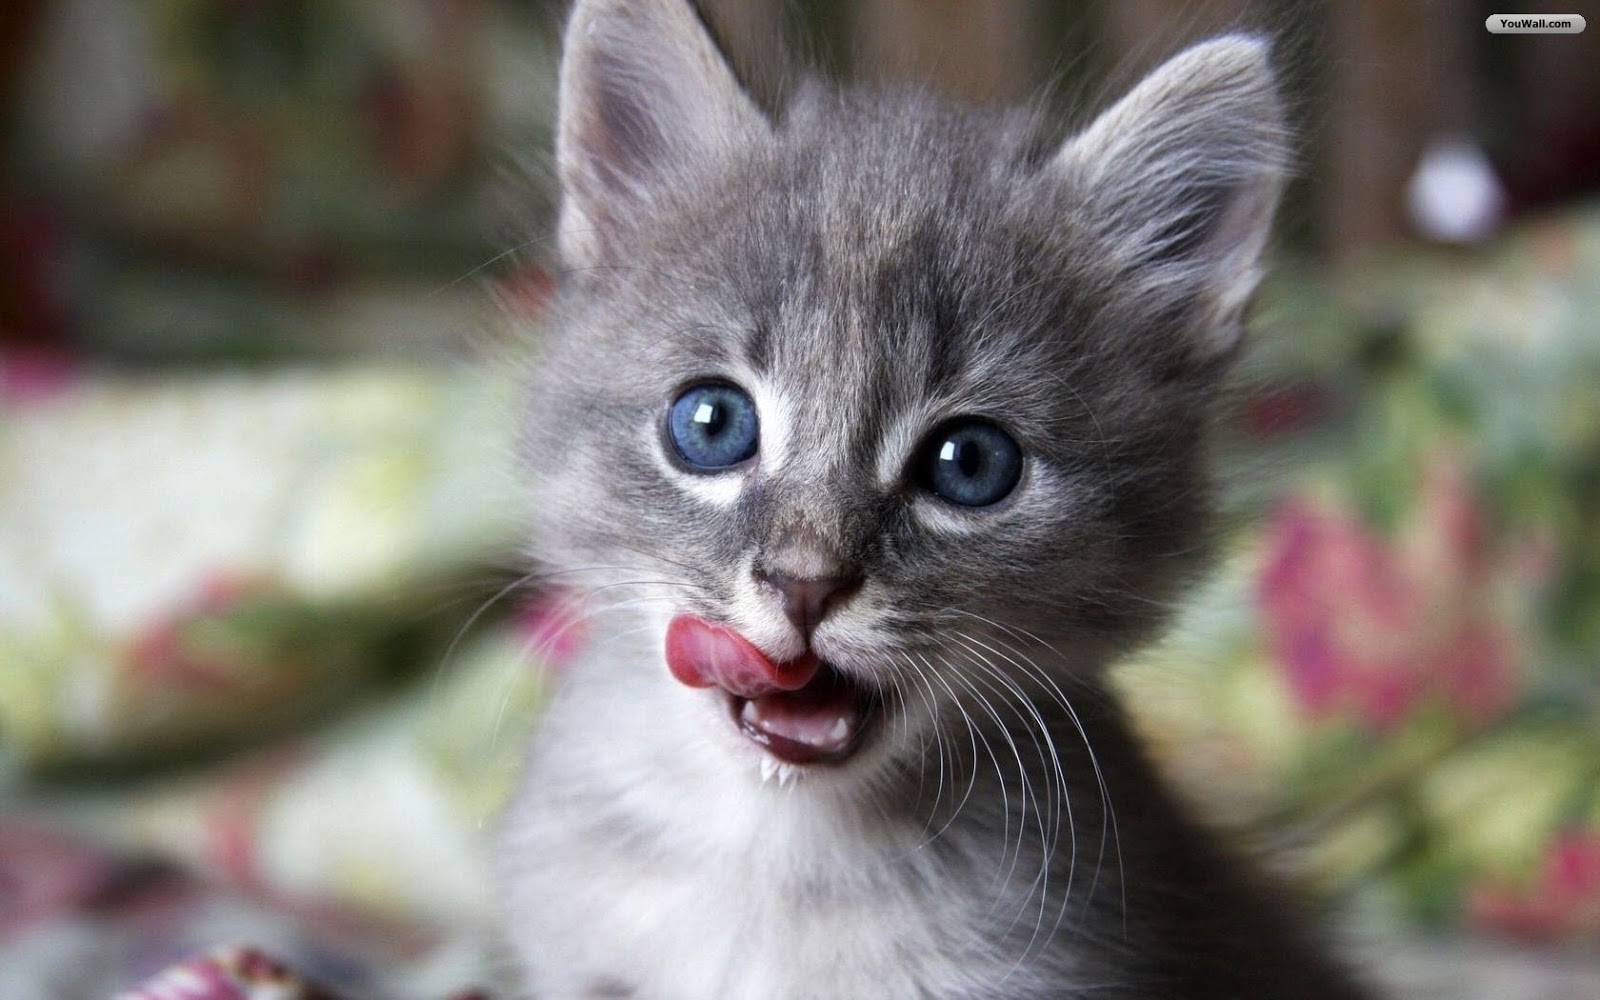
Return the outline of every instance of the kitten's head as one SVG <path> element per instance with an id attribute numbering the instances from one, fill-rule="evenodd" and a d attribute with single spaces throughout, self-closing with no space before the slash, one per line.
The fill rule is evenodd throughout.
<path id="1" fill-rule="evenodd" d="M 687 0 L 579 0 L 566 35 L 559 132 L 561 289 L 555 330 L 538 368 L 527 448 L 539 515 L 538 557 L 602 605 L 633 601 L 662 656 L 637 683 L 667 685 L 753 762 L 832 763 L 893 757 L 897 735 L 981 692 L 1057 683 L 1149 633 L 1204 546 L 1207 506 L 1200 445 L 1218 380 L 1237 348 L 1288 152 L 1265 44 L 1249 37 L 1223 37 L 1180 54 L 1072 138 L 1053 143 L 1030 114 L 953 108 L 921 95 L 802 90 L 775 120 L 750 101 Z"/>

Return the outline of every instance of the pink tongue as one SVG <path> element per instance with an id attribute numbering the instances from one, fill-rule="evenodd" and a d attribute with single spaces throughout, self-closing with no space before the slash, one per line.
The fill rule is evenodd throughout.
<path id="1" fill-rule="evenodd" d="M 679 681 L 694 688 L 719 687 L 743 701 L 737 705 L 739 725 L 746 735 L 781 760 L 798 764 L 842 755 L 850 749 L 862 720 L 856 692 L 837 672 L 824 669 L 814 653 L 786 663 L 775 663 L 736 632 L 690 615 L 678 615 L 668 625 L 665 645 L 668 668 Z"/>
<path id="2" fill-rule="evenodd" d="M 666 632 L 665 651 L 669 669 L 680 682 L 692 687 L 719 687 L 737 696 L 753 699 L 777 692 L 800 690 L 818 673 L 820 664 L 815 655 L 809 653 L 798 659 L 780 664 L 772 661 L 756 647 L 734 631 L 691 615 L 681 614 L 672 619 Z"/>

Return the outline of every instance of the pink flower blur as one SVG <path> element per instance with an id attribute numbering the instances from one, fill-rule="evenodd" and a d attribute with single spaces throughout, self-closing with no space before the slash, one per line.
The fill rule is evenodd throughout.
<path id="1" fill-rule="evenodd" d="M 555 669 L 565 665 L 575 654 L 584 637 L 579 610 L 570 594 L 560 590 L 551 590 L 538 595 L 517 615 L 516 626 L 524 641 L 524 648 L 536 657 L 541 667 Z"/>
<path id="2" fill-rule="evenodd" d="M 1258 600 L 1271 653 L 1298 704 L 1311 718 L 1348 717 L 1380 732 L 1393 729 L 1428 703 L 1443 704 L 1461 721 L 1479 725 L 1505 711 L 1514 696 L 1518 674 L 1512 635 L 1491 598 L 1494 556 L 1481 511 L 1458 469 L 1440 461 L 1426 471 L 1414 515 L 1392 540 L 1379 536 L 1349 512 L 1303 498 L 1292 499 L 1276 513 L 1267 531 L 1265 560 L 1258 580 Z"/>
<path id="3" fill-rule="evenodd" d="M 1519 886 L 1491 880 L 1468 890 L 1468 910 L 1474 922 L 1488 929 L 1534 941 L 1573 940 L 1600 942 L 1600 829 L 1572 829 L 1557 835 L 1547 847 L 1541 867 L 1528 884 Z"/>
<path id="4" fill-rule="evenodd" d="M 0 406 L 21 408 L 41 404 L 64 394 L 79 382 L 79 363 L 71 355 L 54 349 L 13 347 L 0 350 Z"/>

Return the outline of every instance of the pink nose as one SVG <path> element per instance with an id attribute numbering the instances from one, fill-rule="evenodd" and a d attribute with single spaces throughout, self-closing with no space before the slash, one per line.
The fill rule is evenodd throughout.
<path id="1" fill-rule="evenodd" d="M 691 687 L 719 687 L 743 698 L 755 698 L 778 691 L 792 691 L 804 687 L 816 674 L 821 664 L 811 652 L 793 661 L 777 664 L 735 631 L 692 615 L 680 614 L 672 619 L 666 632 L 665 651 L 668 667 L 676 679 Z"/>
<path id="2" fill-rule="evenodd" d="M 859 577 L 843 574 L 809 578 L 794 577 L 776 572 L 765 572 L 757 570 L 757 579 L 778 594 L 786 617 L 808 639 L 815 628 L 834 606 L 849 596 L 860 585 Z"/>

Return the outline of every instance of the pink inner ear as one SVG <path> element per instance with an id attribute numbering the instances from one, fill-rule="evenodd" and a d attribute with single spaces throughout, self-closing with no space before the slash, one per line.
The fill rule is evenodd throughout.
<path id="1" fill-rule="evenodd" d="M 738 696 L 751 699 L 776 692 L 798 690 L 811 681 L 821 667 L 817 657 L 810 653 L 792 661 L 776 663 L 736 632 L 693 615 L 681 614 L 672 619 L 666 632 L 665 649 L 667 664 L 674 677 L 687 686 L 701 688 L 718 687 Z"/>

